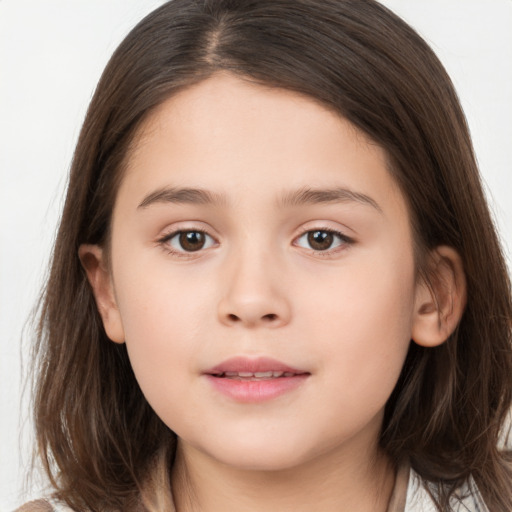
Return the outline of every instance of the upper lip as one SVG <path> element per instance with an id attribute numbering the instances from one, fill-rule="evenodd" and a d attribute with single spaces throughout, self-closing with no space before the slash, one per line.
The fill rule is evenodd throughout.
<path id="1" fill-rule="evenodd" d="M 297 374 L 307 374 L 307 371 L 295 368 L 288 365 L 275 359 L 267 357 L 262 357 L 252 358 L 245 356 L 239 356 L 228 359 L 209 369 L 204 373 L 212 375 L 219 375 L 226 372 L 252 372 L 250 373 L 274 371 L 275 372 L 283 372 Z"/>

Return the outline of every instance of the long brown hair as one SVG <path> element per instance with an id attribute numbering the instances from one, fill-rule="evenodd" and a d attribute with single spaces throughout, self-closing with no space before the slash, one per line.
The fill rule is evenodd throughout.
<path id="1" fill-rule="evenodd" d="M 104 72 L 88 110 L 74 156 L 65 206 L 54 250 L 51 270 L 43 298 L 35 353 L 36 369 L 35 423 L 40 454 L 57 496 L 75 508 L 95 511 L 132 510 L 160 456 L 160 467 L 171 467 L 175 436 L 159 419 L 143 397 L 131 369 L 125 347 L 108 341 L 77 252 L 81 243 L 107 244 L 113 206 L 124 165 L 142 121 L 162 102 L 181 89 L 224 70 L 265 85 L 300 92 L 337 111 L 387 151 L 390 170 L 408 201 L 418 257 L 418 271 L 428 276 L 421 256 L 438 245 L 450 245 L 462 256 L 468 287 L 467 307 L 457 330 L 441 347 L 424 348 L 412 343 L 399 381 L 387 404 L 380 444 L 396 464 L 406 458 L 428 484 L 440 510 L 450 510 L 448 502 L 456 486 L 473 477 L 491 511 L 512 511 L 512 478 L 509 460 L 497 447 L 512 400 L 511 293 L 506 266 L 484 196 L 466 122 L 451 81 L 434 53 L 415 31 L 390 11 L 372 0 L 174 0 L 158 8 L 137 25 L 116 50 Z M 168 491 L 168 483 L 161 485 L 160 493 Z"/>

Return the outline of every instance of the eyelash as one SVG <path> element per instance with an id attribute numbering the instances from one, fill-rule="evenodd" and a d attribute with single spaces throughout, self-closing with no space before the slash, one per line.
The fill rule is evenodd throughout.
<path id="1" fill-rule="evenodd" d="M 330 228 L 316 227 L 312 229 L 310 228 L 303 230 L 301 234 L 297 236 L 294 240 L 297 241 L 306 235 L 310 233 L 318 232 L 323 233 L 334 236 L 339 239 L 339 245 L 334 248 L 332 248 L 325 250 L 316 250 L 310 247 L 309 250 L 311 251 L 317 256 L 328 258 L 346 249 L 355 243 L 355 240 L 347 236 L 341 232 Z"/>
<path id="2" fill-rule="evenodd" d="M 340 244 L 333 249 L 317 250 L 311 248 L 307 249 L 317 256 L 324 257 L 329 257 L 336 253 L 345 250 L 349 246 L 354 244 L 355 240 L 336 230 L 318 227 L 316 228 L 303 230 L 294 240 L 294 245 L 298 246 L 296 242 L 309 233 L 319 232 L 334 236 L 339 239 Z M 201 248 L 196 251 L 176 250 L 170 247 L 170 242 L 177 236 L 187 233 L 199 233 L 209 238 L 215 242 L 215 239 L 204 230 L 200 229 L 182 229 L 171 232 L 157 240 L 158 244 L 165 248 L 166 252 L 174 256 L 186 258 L 193 257 L 195 253 L 200 253 L 205 249 Z"/>
<path id="3" fill-rule="evenodd" d="M 199 229 L 182 229 L 174 231 L 160 238 L 157 242 L 160 245 L 165 249 L 168 254 L 179 257 L 184 258 L 188 258 L 193 257 L 195 253 L 199 253 L 203 250 L 202 248 L 196 251 L 188 251 L 184 250 L 182 251 L 173 249 L 170 245 L 170 242 L 176 237 L 182 234 L 187 233 L 199 233 L 213 240 L 214 240 L 212 236 L 207 233 L 207 231 L 197 228 Z"/>

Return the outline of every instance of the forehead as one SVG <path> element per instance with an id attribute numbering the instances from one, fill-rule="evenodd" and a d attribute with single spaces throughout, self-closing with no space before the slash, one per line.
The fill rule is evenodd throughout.
<path id="1" fill-rule="evenodd" d="M 163 186 L 207 188 L 215 192 L 238 195 L 252 188 L 263 198 L 262 194 L 283 193 L 284 189 L 306 187 L 343 187 L 399 192 L 388 169 L 386 152 L 353 125 L 332 110 L 315 100 L 295 92 L 256 84 L 227 73 L 220 73 L 204 81 L 182 90 L 155 109 L 140 128 L 127 160 L 123 182 L 132 184 L 130 189 L 149 192 Z"/>

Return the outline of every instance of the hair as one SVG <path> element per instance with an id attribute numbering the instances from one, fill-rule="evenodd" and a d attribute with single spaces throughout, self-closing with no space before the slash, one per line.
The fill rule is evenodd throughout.
<path id="1" fill-rule="evenodd" d="M 112 211 L 123 170 L 143 121 L 170 96 L 223 70 L 258 84 L 294 91 L 320 102 L 352 123 L 386 151 L 390 171 L 406 198 L 414 234 L 418 272 L 429 278 L 425 254 L 443 244 L 454 248 L 461 256 L 467 281 L 467 305 L 459 326 L 444 344 L 430 349 L 411 343 L 399 381 L 387 403 L 379 444 L 397 466 L 405 458 L 428 485 L 439 510 L 448 510 L 456 487 L 473 478 L 490 510 L 507 512 L 512 509 L 512 475 L 509 454 L 499 448 L 512 398 L 511 297 L 507 268 L 483 192 L 467 124 L 452 83 L 439 60 L 421 37 L 401 19 L 374 0 L 176 0 L 166 3 L 144 18 L 117 48 L 102 75 L 83 124 L 72 163 L 67 196 L 41 304 L 35 352 L 35 420 L 39 453 L 57 496 L 74 508 L 95 511 L 134 510 L 143 492 L 153 504 L 171 488 L 166 474 L 173 462 L 175 436 L 148 405 L 134 377 L 125 346 L 113 343 L 106 336 L 88 280 L 77 255 L 81 243 L 108 245 Z"/>

